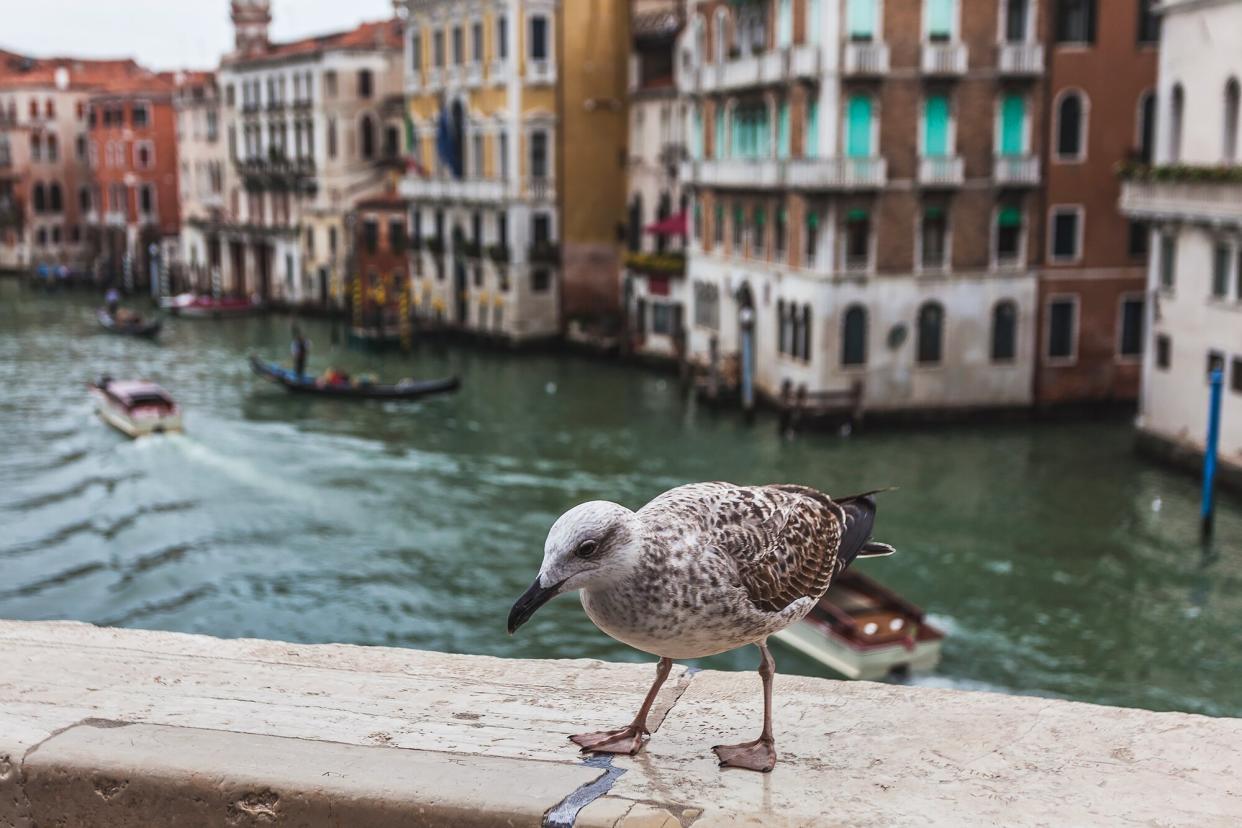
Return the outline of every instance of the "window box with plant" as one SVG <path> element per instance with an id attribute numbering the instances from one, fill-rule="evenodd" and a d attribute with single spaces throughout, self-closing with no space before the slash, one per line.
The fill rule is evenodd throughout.
<path id="1" fill-rule="evenodd" d="M 626 267 L 637 272 L 654 275 L 681 276 L 685 274 L 686 264 L 686 256 L 682 253 L 669 253 L 665 254 L 653 253 L 631 252 L 626 255 L 625 260 Z"/>

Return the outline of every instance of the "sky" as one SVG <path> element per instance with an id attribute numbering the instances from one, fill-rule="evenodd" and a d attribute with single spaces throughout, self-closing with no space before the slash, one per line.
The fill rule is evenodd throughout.
<path id="1" fill-rule="evenodd" d="M 233 48 L 232 31 L 229 16 L 229 0 L 0 0 L 5 10 L 0 31 L 0 48 L 36 56 L 67 55 L 85 57 L 133 57 L 144 65 L 156 70 L 215 68 L 221 55 Z M 272 39 L 280 41 L 350 28 L 363 21 L 382 19 L 392 15 L 392 0 L 273 0 Z"/>

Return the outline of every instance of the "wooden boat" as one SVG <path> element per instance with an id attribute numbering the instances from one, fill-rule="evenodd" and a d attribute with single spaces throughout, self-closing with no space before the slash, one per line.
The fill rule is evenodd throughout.
<path id="1" fill-rule="evenodd" d="M 922 610 L 861 572 L 847 570 L 834 579 L 828 592 L 804 620 L 776 634 L 776 638 L 849 678 L 871 680 L 883 678 L 892 673 L 928 672 L 939 663 L 944 633 L 928 622 Z"/>
<path id="2" fill-rule="evenodd" d="M 187 318 L 226 318 L 246 316 L 259 312 L 263 309 L 262 303 L 256 300 L 236 297 L 215 297 L 188 293 L 162 299 L 160 305 L 170 314 Z"/>
<path id="3" fill-rule="evenodd" d="M 97 318 L 102 327 L 112 333 L 150 339 L 156 338 L 162 329 L 162 320 L 157 319 L 149 321 L 138 315 L 131 315 L 120 317 L 116 317 L 110 314 L 104 309 L 98 309 Z"/>
<path id="4" fill-rule="evenodd" d="M 105 422 L 131 437 L 170 432 L 182 431 L 182 417 L 180 407 L 166 390 L 153 383 L 141 381 L 117 381 L 105 377 L 90 386 L 96 401 L 96 408 L 99 415 Z"/>
<path id="5" fill-rule="evenodd" d="M 294 393 L 340 398 L 393 400 L 410 400 L 434 394 L 456 391 L 461 383 L 457 377 L 420 381 L 407 379 L 395 384 L 348 383 L 328 384 L 308 376 L 300 376 L 276 364 L 263 361 L 252 355 L 250 359 L 252 370 L 258 375 Z"/>

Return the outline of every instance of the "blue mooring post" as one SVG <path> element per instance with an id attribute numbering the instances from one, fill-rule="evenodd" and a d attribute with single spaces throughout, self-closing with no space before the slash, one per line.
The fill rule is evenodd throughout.
<path id="1" fill-rule="evenodd" d="M 1206 543 L 1211 539 L 1214 527 L 1214 492 L 1219 438 L 1221 405 L 1223 382 L 1223 370 L 1215 367 L 1210 373 L 1210 395 L 1208 429 L 1204 461 L 1201 515 L 1201 540 Z"/>

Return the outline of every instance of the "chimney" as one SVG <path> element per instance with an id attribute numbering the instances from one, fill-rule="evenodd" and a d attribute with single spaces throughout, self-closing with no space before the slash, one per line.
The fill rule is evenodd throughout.
<path id="1" fill-rule="evenodd" d="M 235 31 L 235 42 L 237 54 L 244 57 L 258 55 L 266 51 L 269 45 L 269 27 L 272 19 L 270 0 L 232 0 L 231 15 Z"/>

